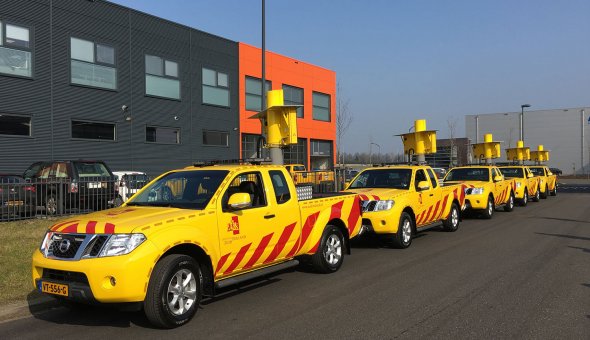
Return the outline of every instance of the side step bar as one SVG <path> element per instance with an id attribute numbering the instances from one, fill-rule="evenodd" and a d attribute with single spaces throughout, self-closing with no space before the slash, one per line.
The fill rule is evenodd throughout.
<path id="1" fill-rule="evenodd" d="M 286 269 L 297 266 L 299 263 L 299 261 L 294 259 L 286 262 L 279 263 L 279 264 L 268 267 L 251 272 L 221 280 L 215 283 L 215 289 L 223 288 L 237 284 L 242 282 L 273 273 Z"/>

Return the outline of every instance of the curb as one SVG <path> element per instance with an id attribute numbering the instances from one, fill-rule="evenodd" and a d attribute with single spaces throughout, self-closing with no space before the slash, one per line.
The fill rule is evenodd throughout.
<path id="1" fill-rule="evenodd" d="M 2 323 L 32 316 L 37 313 L 41 313 L 55 307 L 59 306 L 59 302 L 55 299 L 51 297 L 40 297 L 27 301 L 17 302 L 8 304 L 0 307 L 0 323 Z"/>

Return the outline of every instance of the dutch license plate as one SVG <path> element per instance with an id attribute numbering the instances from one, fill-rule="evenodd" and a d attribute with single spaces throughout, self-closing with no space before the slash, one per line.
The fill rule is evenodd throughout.
<path id="1" fill-rule="evenodd" d="M 106 187 L 106 183 L 104 182 L 92 182 L 88 183 L 88 188 L 93 189 L 103 188 Z"/>
<path id="2" fill-rule="evenodd" d="M 25 203 L 22 201 L 7 201 L 6 204 L 8 206 L 21 206 Z"/>
<path id="3" fill-rule="evenodd" d="M 48 282 L 41 282 L 41 292 L 46 293 L 63 296 L 69 296 L 69 289 L 68 285 Z"/>

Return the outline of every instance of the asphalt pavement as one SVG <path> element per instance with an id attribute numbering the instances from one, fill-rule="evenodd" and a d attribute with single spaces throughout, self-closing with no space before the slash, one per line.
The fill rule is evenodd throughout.
<path id="1" fill-rule="evenodd" d="M 73 310 L 62 308 L 33 312 L 32 316 L 0 323 L 0 339 L 60 339 L 151 338 L 262 339 L 361 338 L 392 339 L 396 338 L 581 339 L 590 339 L 590 194 L 560 194 L 537 203 L 532 202 L 511 212 L 496 211 L 492 220 L 466 219 L 455 233 L 432 230 L 418 234 L 410 248 L 403 250 L 384 248 L 375 237 L 363 237 L 355 241 L 352 256 L 347 256 L 340 271 L 331 275 L 313 274 L 302 268 L 282 272 L 274 276 L 237 289 L 231 289 L 214 299 L 204 300 L 196 317 L 189 324 L 173 330 L 152 329 L 141 312 L 121 312 L 106 308 L 89 308 Z"/>

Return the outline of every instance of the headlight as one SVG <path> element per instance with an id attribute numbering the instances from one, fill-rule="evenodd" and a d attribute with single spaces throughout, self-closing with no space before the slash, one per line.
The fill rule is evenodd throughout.
<path id="1" fill-rule="evenodd" d="M 113 234 L 109 239 L 106 244 L 103 248 L 99 255 L 99 257 L 115 256 L 128 254 L 136 248 L 147 239 L 143 234 L 136 233 L 134 234 Z"/>
<path id="2" fill-rule="evenodd" d="M 516 186 L 517 189 L 521 187 L 521 183 L 519 181 L 518 183 L 517 181 Z"/>
<path id="3" fill-rule="evenodd" d="M 40 249 L 41 253 L 45 256 L 47 256 L 48 252 L 48 251 L 51 247 L 52 241 L 53 243 L 53 238 L 54 232 L 50 231 L 46 232 L 46 233 L 41 245 L 40 244 Z"/>
<path id="4" fill-rule="evenodd" d="M 378 200 L 380 201 L 376 201 L 376 203 L 375 207 L 373 211 L 383 211 L 390 210 L 394 205 L 394 201 L 392 200 Z"/>
<path id="5" fill-rule="evenodd" d="M 483 194 L 484 189 L 482 188 L 466 188 L 465 190 L 465 194 L 470 195 L 476 195 Z"/>

